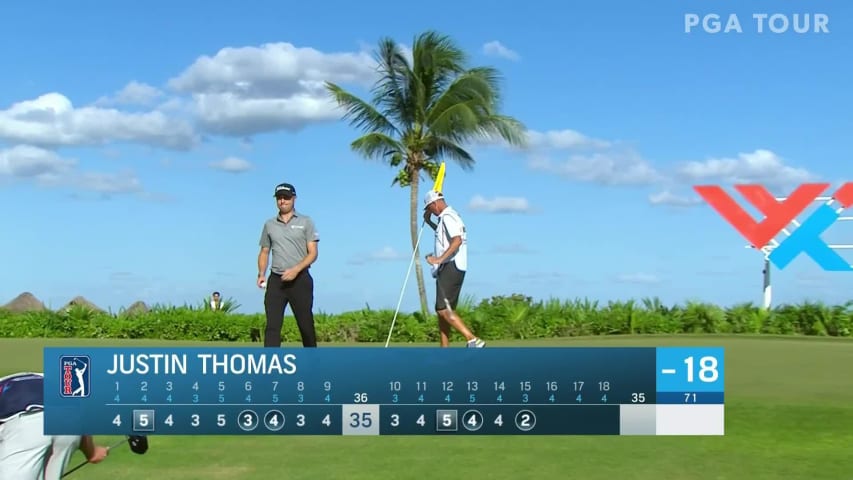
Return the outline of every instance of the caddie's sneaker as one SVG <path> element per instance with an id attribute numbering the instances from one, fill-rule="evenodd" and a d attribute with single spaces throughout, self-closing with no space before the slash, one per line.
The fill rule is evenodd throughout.
<path id="1" fill-rule="evenodd" d="M 467 348 L 482 348 L 485 346 L 485 342 L 479 338 L 475 338 L 467 342 Z"/>

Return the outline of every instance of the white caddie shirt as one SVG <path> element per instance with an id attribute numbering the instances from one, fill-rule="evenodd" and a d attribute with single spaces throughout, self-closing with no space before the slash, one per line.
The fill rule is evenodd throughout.
<path id="1" fill-rule="evenodd" d="M 454 261 L 457 268 L 462 271 L 466 271 L 468 267 L 467 256 L 467 237 L 466 228 L 464 223 L 459 215 L 453 208 L 448 206 L 442 212 L 439 216 L 439 221 L 435 233 L 435 256 L 441 256 L 449 248 L 452 237 L 462 236 L 462 242 L 456 253 L 448 259 L 445 263 Z"/>

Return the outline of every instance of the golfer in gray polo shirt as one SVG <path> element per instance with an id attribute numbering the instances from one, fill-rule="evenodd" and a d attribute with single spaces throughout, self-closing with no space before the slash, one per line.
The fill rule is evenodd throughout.
<path id="1" fill-rule="evenodd" d="M 266 287 L 264 303 L 267 322 L 264 337 L 264 347 L 281 347 L 281 331 L 285 309 L 289 303 L 299 329 L 304 347 L 317 347 L 313 309 L 314 283 L 309 271 L 310 267 L 317 259 L 319 237 L 312 218 L 295 210 L 296 192 L 294 186 L 288 183 L 276 185 L 274 194 L 279 214 L 265 222 L 260 238 L 260 251 L 258 259 L 258 271 L 257 284 L 260 289 Z M 265 275 L 271 255 L 272 259 L 269 276 Z"/>

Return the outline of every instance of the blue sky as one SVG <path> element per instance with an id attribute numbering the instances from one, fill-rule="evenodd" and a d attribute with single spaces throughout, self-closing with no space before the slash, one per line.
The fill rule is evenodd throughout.
<path id="1" fill-rule="evenodd" d="M 414 34 L 433 28 L 452 36 L 470 53 L 472 65 L 491 64 L 504 73 L 504 112 L 520 119 L 529 130 L 530 146 L 520 151 L 497 145 L 472 145 L 478 166 L 470 173 L 449 164 L 443 191 L 468 223 L 470 266 L 464 293 L 480 298 L 517 292 L 540 298 L 618 300 L 656 295 L 668 303 L 696 299 L 726 304 L 761 300 L 762 254 L 744 248 L 745 241 L 690 190 L 693 184 L 762 183 L 783 196 L 804 181 L 829 181 L 836 187 L 852 178 L 849 145 L 852 128 L 849 56 L 852 22 L 850 2 L 742 2 L 720 1 L 644 2 L 613 1 L 555 3 L 544 8 L 498 8 L 494 2 L 471 1 L 465 8 L 443 0 L 429 4 L 436 14 L 425 18 L 403 8 L 345 2 L 333 7 L 266 1 L 224 2 L 92 2 L 4 3 L 0 8 L 0 56 L 5 66 L 0 81 L 0 209 L 2 213 L 0 305 L 26 290 L 56 309 L 80 294 L 102 307 L 116 309 L 134 302 L 195 303 L 215 289 L 239 302 L 247 312 L 262 311 L 262 292 L 254 286 L 259 236 L 264 220 L 274 215 L 273 186 L 288 181 L 298 189 L 297 209 L 314 218 L 321 236 L 319 261 L 314 267 L 317 312 L 396 306 L 410 258 L 408 191 L 391 186 L 392 169 L 357 157 L 348 146 L 358 135 L 318 93 L 317 83 L 330 79 L 360 93 L 374 80 L 370 54 L 381 36 L 390 36 L 409 46 Z M 774 271 L 774 302 L 845 301 L 850 297 L 853 274 L 824 272 L 803 256 L 783 271 Z M 830 33 L 757 33 L 753 13 L 825 13 Z M 737 14 L 741 33 L 685 32 L 685 14 Z M 835 225 L 824 237 L 833 243 L 853 242 L 853 221 Z M 416 282 L 410 277 L 402 309 L 417 309 Z M 430 232 L 423 232 L 422 245 L 431 246 Z"/>

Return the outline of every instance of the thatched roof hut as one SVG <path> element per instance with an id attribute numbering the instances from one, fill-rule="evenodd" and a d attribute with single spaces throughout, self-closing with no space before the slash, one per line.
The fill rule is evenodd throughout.
<path id="1" fill-rule="evenodd" d="M 100 308 L 85 298 L 81 296 L 77 296 L 67 303 L 61 310 L 66 311 L 73 307 L 80 307 L 96 312 L 103 312 L 104 310 Z"/>
<path id="2" fill-rule="evenodd" d="M 124 312 L 125 315 L 134 315 L 147 313 L 149 311 L 149 307 L 142 301 L 136 301 L 127 308 Z"/>
<path id="3" fill-rule="evenodd" d="M 39 311 L 43 311 L 47 310 L 44 304 L 39 300 L 30 292 L 23 292 L 7 304 L 3 306 L 3 308 L 16 313 Z"/>

